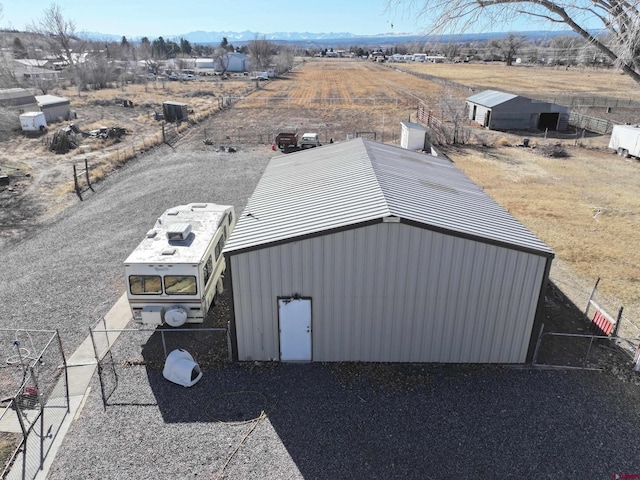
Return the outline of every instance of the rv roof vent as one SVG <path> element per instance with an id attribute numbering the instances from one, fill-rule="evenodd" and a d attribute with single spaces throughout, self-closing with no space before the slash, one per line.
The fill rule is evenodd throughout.
<path id="1" fill-rule="evenodd" d="M 205 203 L 194 203 L 196 204 L 192 204 L 192 210 L 196 208 L 206 208 L 207 206 L 207 204 Z"/>
<path id="2" fill-rule="evenodd" d="M 191 232 L 192 227 L 190 223 L 177 223 L 172 225 L 167 229 L 166 236 L 169 241 L 177 241 L 186 240 Z"/>
<path id="3" fill-rule="evenodd" d="M 153 238 L 157 235 L 157 231 L 153 229 L 152 229 L 148 231 L 146 235 L 147 238 Z"/>
<path id="4" fill-rule="evenodd" d="M 177 210 L 172 210 L 165 213 L 168 215 L 174 216 L 179 214 L 179 211 Z"/>
<path id="5" fill-rule="evenodd" d="M 175 248 L 167 248 L 162 251 L 162 255 L 170 256 L 175 254 L 176 250 Z"/>

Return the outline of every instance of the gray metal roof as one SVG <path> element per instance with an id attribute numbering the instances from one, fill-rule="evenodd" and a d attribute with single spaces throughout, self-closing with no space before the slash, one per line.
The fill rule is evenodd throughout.
<path id="1" fill-rule="evenodd" d="M 493 107 L 501 104 L 511 100 L 518 97 L 518 95 L 492 90 L 487 90 L 471 96 L 466 99 L 469 102 L 475 103 L 484 106 L 489 107 Z"/>
<path id="2" fill-rule="evenodd" d="M 8 89 L 0 89 L 0 104 L 7 106 L 19 106 L 24 105 L 37 104 L 34 95 L 30 92 L 22 88 L 10 88 Z"/>
<path id="3" fill-rule="evenodd" d="M 401 124 L 409 129 L 413 129 L 423 131 L 427 130 L 426 129 L 423 125 L 417 123 L 411 122 L 406 122 L 402 121 Z"/>
<path id="4" fill-rule="evenodd" d="M 40 107 L 55 106 L 59 105 L 70 104 L 70 100 L 64 97 L 60 97 L 48 94 L 44 95 L 39 95 L 35 96 L 36 99 Z"/>
<path id="5" fill-rule="evenodd" d="M 364 139 L 359 139 L 338 143 L 273 158 L 267 167 L 225 247 L 226 252 L 249 249 L 347 227 L 388 217 L 394 217 L 426 227 L 551 255 L 552 250 L 494 201 L 448 160 Z"/>

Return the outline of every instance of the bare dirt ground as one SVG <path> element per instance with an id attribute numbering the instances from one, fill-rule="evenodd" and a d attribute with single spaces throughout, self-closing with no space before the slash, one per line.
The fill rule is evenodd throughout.
<path id="1" fill-rule="evenodd" d="M 162 112 L 163 101 L 175 101 L 187 103 L 191 112 L 190 122 L 196 123 L 222 108 L 226 104 L 251 91 L 254 87 L 247 77 L 233 77 L 224 81 L 217 77 L 204 77 L 195 81 L 183 82 L 155 81 L 90 92 L 80 92 L 71 88 L 61 88 L 50 93 L 69 98 L 78 118 L 72 121 L 81 131 L 86 132 L 103 127 L 119 126 L 127 129 L 127 134 L 119 140 L 77 136 L 81 146 L 61 156 L 48 150 L 52 135 L 71 122 L 60 122 L 50 125 L 46 136 L 32 137 L 18 133 L 12 138 L 2 143 L 0 154 L 0 174 L 10 176 L 10 185 L 0 187 L 0 246 L 7 240 L 27 232 L 36 224 L 48 219 L 78 199 L 73 190 L 73 165 L 83 170 L 85 158 L 89 163 L 94 181 L 99 179 L 128 160 L 162 142 L 162 124 L 153 118 L 155 112 Z M 125 108 L 123 100 L 133 101 L 133 108 Z"/>

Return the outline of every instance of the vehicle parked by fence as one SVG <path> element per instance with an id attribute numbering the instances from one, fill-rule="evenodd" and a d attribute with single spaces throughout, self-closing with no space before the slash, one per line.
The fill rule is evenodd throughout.
<path id="1" fill-rule="evenodd" d="M 636 125 L 614 125 L 612 131 L 609 144 L 609 148 L 615 151 L 619 155 L 625 157 L 633 156 L 634 157 L 640 157 L 640 126 Z"/>
<path id="2" fill-rule="evenodd" d="M 178 328 L 186 323 L 202 323 L 215 299 L 223 290 L 222 278 L 226 267 L 222 249 L 235 224 L 235 214 L 232 206 L 209 203 L 193 203 L 170 208 L 158 218 L 153 228 L 146 233 L 145 237 L 124 262 L 128 298 L 134 322 L 156 325 L 168 324 Z"/>
<path id="3" fill-rule="evenodd" d="M 304 133 L 301 138 L 300 143 L 300 148 L 303 149 L 316 147 L 321 146 L 319 141 L 319 137 L 317 133 Z"/>
<path id="4" fill-rule="evenodd" d="M 277 147 L 281 150 L 290 149 L 296 149 L 298 146 L 298 136 L 297 132 L 289 131 L 291 132 L 282 132 L 277 134 L 275 139 L 275 143 Z"/>

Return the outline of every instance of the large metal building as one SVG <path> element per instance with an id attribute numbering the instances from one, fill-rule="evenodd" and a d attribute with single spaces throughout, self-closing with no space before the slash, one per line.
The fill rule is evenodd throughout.
<path id="1" fill-rule="evenodd" d="M 562 131 L 568 129 L 569 111 L 568 107 L 532 99 L 518 95 L 492 90 L 487 90 L 471 96 L 466 99 L 468 118 L 489 129 L 495 130 L 534 129 L 543 130 Z"/>
<path id="2" fill-rule="evenodd" d="M 226 245 L 225 252 L 232 299 L 231 332 L 232 356 L 239 361 L 315 361 L 524 363 L 531 354 L 532 333 L 554 252 L 447 160 L 360 138 L 272 158 Z"/>

